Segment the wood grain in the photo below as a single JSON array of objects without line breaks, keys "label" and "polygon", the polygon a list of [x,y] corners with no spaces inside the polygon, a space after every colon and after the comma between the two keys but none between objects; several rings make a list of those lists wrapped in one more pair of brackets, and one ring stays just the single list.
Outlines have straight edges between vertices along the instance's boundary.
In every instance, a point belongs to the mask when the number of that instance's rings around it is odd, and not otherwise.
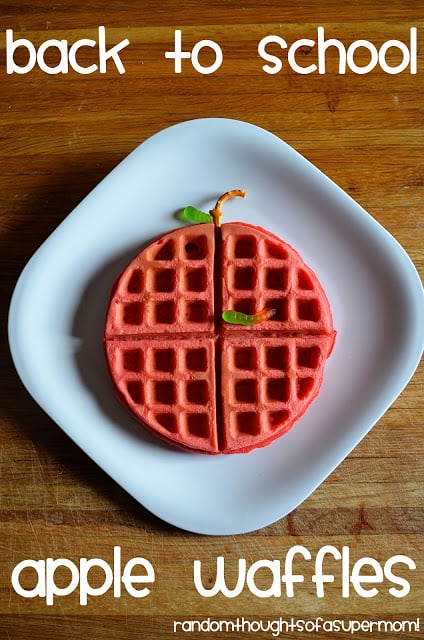
[{"label": "wood grain", "polygon": [[[242,119],[268,129],[289,143],[351,195],[399,240],[423,274],[424,122],[424,48],[418,46],[418,74],[389,75],[377,69],[368,75],[338,75],[335,56],[329,56],[327,74],[298,75],[286,67],[275,76],[264,74],[256,48],[260,38],[275,33],[291,42],[301,37],[315,37],[317,25],[325,26],[326,34],[348,44],[362,37],[379,45],[391,38],[407,41],[409,27],[417,27],[420,44],[424,31],[422,3],[402,0],[384,4],[361,0],[350,3],[329,0],[236,3],[219,0],[151,3],[89,0],[84,3],[37,0],[19,5],[0,0],[0,158],[1,354],[0,363],[1,491],[0,626],[6,639],[49,638],[179,638],[195,636],[173,631],[173,621],[204,617],[234,619],[238,616],[267,619],[289,616],[396,620],[421,618],[421,630],[401,637],[424,638],[423,370],[421,366],[405,390],[357,448],[299,508],[275,524],[254,533],[216,538],[192,535],[161,522],[136,503],[81,452],[29,397],[13,369],[6,336],[8,304],[18,276],[29,257],[85,195],[140,142],[164,127],[190,118],[218,116]],[[377,598],[342,597],[340,566],[328,562],[337,577],[322,600],[317,598],[310,580],[311,567],[304,565],[306,583],[297,587],[295,598],[257,598],[246,590],[236,598],[201,598],[193,584],[193,559],[202,560],[205,578],[213,579],[216,556],[226,557],[229,584],[235,582],[239,558],[281,560],[294,544],[306,546],[313,555],[324,545],[349,546],[352,562],[369,555],[383,563],[394,554],[405,554],[416,560],[417,570],[405,573],[412,589],[406,598],[392,598],[385,582]],[[60,599],[50,608],[39,599],[26,600],[13,592],[9,578],[14,566],[23,559],[101,557],[110,562],[115,545],[121,546],[124,559],[143,555],[156,567],[157,581],[149,598],[140,601],[124,594],[119,600],[107,593],[81,608],[75,595]],[[131,44],[121,55],[127,72],[121,76],[111,64],[106,74],[49,76],[36,69],[26,75],[5,75],[5,29],[38,44],[49,38],[67,39],[70,44],[83,37],[95,38],[98,25],[105,25],[110,46],[127,37]],[[221,68],[212,76],[201,76],[187,65],[178,76],[163,53],[173,46],[174,29],[182,29],[186,46],[208,37],[220,43],[225,57]],[[311,64],[315,53],[304,49],[302,63]],[[81,63],[92,64],[94,53],[87,51]],[[220,637],[251,638],[252,634],[242,632]],[[354,638],[369,638],[371,634],[359,631]],[[291,631],[284,636],[297,639],[302,635]],[[331,636],[317,631],[316,640]],[[372,638],[390,637],[382,632]],[[347,637],[334,632],[332,638]],[[219,637],[205,633],[198,637]]]}]

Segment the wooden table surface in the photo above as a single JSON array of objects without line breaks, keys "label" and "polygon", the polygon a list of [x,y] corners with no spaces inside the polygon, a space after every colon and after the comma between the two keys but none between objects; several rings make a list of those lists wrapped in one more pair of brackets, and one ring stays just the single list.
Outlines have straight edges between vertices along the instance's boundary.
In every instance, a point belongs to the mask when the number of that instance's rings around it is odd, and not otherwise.
[{"label": "wooden table surface", "polygon": [[[345,3],[334,0],[313,1],[227,2],[223,0],[164,2],[55,2],[48,0],[14,4],[0,0],[0,173],[1,339],[0,384],[1,403],[0,626],[2,638],[26,640],[44,638],[272,638],[271,632],[190,632],[173,628],[174,620],[298,619],[415,620],[421,615],[420,630],[400,634],[358,629],[352,638],[424,638],[423,395],[423,368],[418,370],[408,386],[362,442],[303,504],[287,517],[256,532],[234,536],[213,537],[196,535],[175,529],[150,514],[119,487],[46,416],[24,389],[11,362],[6,334],[9,300],[19,274],[32,253],[99,181],[145,138],[169,125],[192,118],[218,116],[241,119],[263,127],[285,140],[351,195],[403,245],[422,275],[423,266],[424,142],[424,49],[418,45],[418,73],[389,74],[378,68],[367,74],[338,74],[335,55],[329,55],[326,74],[301,75],[288,67],[284,52],[275,44],[269,50],[284,57],[283,71],[273,75],[264,73],[256,46],[264,36],[276,34],[291,43],[300,38],[316,38],[318,26],[347,45],[361,38],[380,46],[390,38],[409,43],[409,27],[418,27],[418,44],[424,37],[423,3],[407,0],[382,3],[361,0]],[[263,559],[285,562],[286,553],[297,544],[307,548],[314,557],[323,546],[349,547],[352,563],[370,555],[381,564],[401,553],[416,562],[415,571],[399,565],[392,570],[410,583],[410,592],[400,599],[390,594],[391,581],[385,576],[375,597],[341,596],[341,563],[327,557],[325,569],[335,574],[335,581],[319,599],[311,579],[311,564],[298,559],[294,569],[305,574],[305,584],[295,586],[295,597],[258,597],[246,588],[236,598],[200,596],[193,583],[193,561],[201,559],[205,584],[213,580],[217,556],[225,556],[227,584],[235,585],[239,557],[249,565]],[[109,592],[80,606],[77,593],[59,598],[49,607],[42,597],[27,599],[13,591],[11,571],[22,560],[101,558],[112,564],[113,547],[120,546],[123,562],[141,556],[151,561],[157,575],[148,597],[139,600],[124,592],[119,599]],[[81,38],[97,38],[100,25],[105,26],[109,47],[127,38],[131,43],[120,53],[126,72],[121,75],[109,60],[106,73],[47,74],[37,67],[25,74],[6,74],[6,29],[13,29],[14,38],[26,38],[37,47],[50,38],[67,39],[69,46]],[[186,59],[179,75],[163,52],[172,49],[175,29],[182,29],[185,48],[207,38],[220,43],[224,56],[222,66],[213,74],[200,74]],[[279,637],[345,638],[343,631],[308,633],[297,628]],[[298,55],[299,64],[305,66],[317,60],[313,49],[305,45]],[[78,59],[85,66],[95,63],[95,49],[85,48]],[[270,570],[257,573],[257,585],[270,586]],[[29,589],[36,585],[30,569],[21,581]],[[211,64],[212,57],[204,50],[198,57],[203,67]],[[15,54],[16,64],[28,62],[21,50]],[[45,60],[53,67],[59,60],[53,54]],[[57,573],[57,582],[64,585],[68,575]],[[94,572],[91,577],[99,585],[103,574]],[[368,63],[358,52],[358,65]],[[391,65],[400,63],[392,51]]]}]

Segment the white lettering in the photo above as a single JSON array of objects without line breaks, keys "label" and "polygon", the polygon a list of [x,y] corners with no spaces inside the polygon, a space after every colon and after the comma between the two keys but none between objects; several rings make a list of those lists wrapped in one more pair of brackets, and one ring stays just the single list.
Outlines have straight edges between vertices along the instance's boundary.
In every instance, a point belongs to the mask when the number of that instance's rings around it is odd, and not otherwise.
[{"label": "white lettering", "polygon": [[332,583],[335,579],[334,575],[328,574],[323,574],[323,559],[327,554],[331,554],[336,560],[340,560],[342,556],[338,549],[331,545],[326,545],[319,550],[316,557],[315,564],[315,573],[312,577],[312,581],[316,583],[316,588],[317,596],[321,598],[324,597],[324,583]]},{"label": "white lettering", "polygon": [[[262,65],[262,69],[269,74],[277,74],[283,70],[283,62],[280,56],[269,53],[269,46],[278,45],[281,50],[287,49],[287,59],[289,67],[298,74],[307,75],[317,71],[321,75],[327,74],[328,55],[333,51],[337,57],[337,74],[344,75],[349,70],[354,73],[360,75],[368,74],[379,65],[383,71],[392,75],[401,73],[409,66],[411,74],[417,74],[417,27],[411,27],[409,31],[409,46],[398,40],[390,40],[382,44],[379,49],[372,43],[364,39],[359,39],[353,42],[347,48],[340,40],[333,38],[326,39],[324,27],[320,26],[317,29],[317,40],[306,38],[300,38],[288,46],[286,40],[277,35],[270,35],[261,39],[258,45],[258,55],[269,64]],[[299,58],[298,54],[302,47],[308,47],[312,54],[316,48],[318,64],[313,63],[303,66],[299,65]],[[400,51],[402,58],[397,65],[389,65],[386,59],[388,52],[392,47]],[[356,52],[362,48],[368,51],[370,58],[366,64],[360,65],[355,57]]]},{"label": "white lettering", "polygon": [[202,582],[201,573],[201,561],[195,559],[193,569],[194,583],[198,593],[204,597],[212,597],[220,592],[228,598],[232,598],[238,596],[241,592],[245,583],[246,573],[246,559],[239,559],[238,568],[238,577],[236,585],[233,590],[228,589],[225,580],[225,560],[223,556],[218,557],[216,562],[217,566],[216,573],[215,585],[209,589],[205,589]]},{"label": "white lettering", "polygon": [[[115,599],[121,597],[122,585],[130,596],[141,599],[152,593],[150,587],[155,581],[155,571],[153,565],[144,557],[133,557],[122,567],[120,546],[114,546],[113,551],[113,565],[100,558],[80,558],[79,564],[65,558],[39,560],[29,559],[20,561],[12,570],[11,581],[14,591],[20,596],[26,598],[44,598],[47,605],[52,606],[57,598],[64,597],[79,589],[79,604],[86,607],[89,597],[100,597],[112,588]],[[373,598],[380,592],[376,586],[366,586],[380,584],[386,579],[393,584],[388,590],[391,597],[404,598],[410,591],[410,582],[393,572],[394,565],[404,565],[410,570],[416,569],[416,563],[406,555],[394,555],[385,562],[384,566],[371,556],[358,559],[351,569],[349,547],[344,546],[341,551],[332,545],[325,545],[316,552],[314,573],[310,581],[316,585],[316,594],[319,599],[325,597],[325,585],[335,583],[338,575],[338,586],[344,598],[348,598],[350,586],[362,598]],[[303,572],[293,573],[294,557],[299,556],[309,562],[313,556],[305,546],[296,545],[287,550],[284,561],[284,574],[282,575],[283,560],[260,559],[248,566],[245,558],[238,559],[237,575],[232,588],[227,586],[225,559],[222,555],[216,558],[215,582],[208,576],[211,587],[204,587],[204,569],[200,560],[194,560],[193,569],[194,585],[201,596],[208,598],[221,594],[228,598],[236,598],[246,586],[251,594],[259,598],[282,597],[282,584],[285,584],[285,597],[294,598],[294,585],[306,582]],[[337,562],[341,561],[341,571],[324,573],[324,563],[329,555]],[[100,570],[103,574],[102,581],[94,587],[92,574],[93,570]],[[258,586],[258,574],[268,572],[269,579],[265,586]],[[260,581],[264,584],[263,574]]]},{"label": "white lettering", "polygon": [[[380,591],[375,587],[368,589],[364,589],[361,583],[370,584],[383,582],[383,571],[381,566],[378,561],[371,557],[364,557],[357,561],[353,566],[350,580],[354,587],[356,592],[362,597],[366,598],[375,597]],[[361,575],[360,573],[362,568],[367,565],[373,568],[374,575]]]},{"label": "white lettering", "polygon": [[[155,580],[155,575],[153,567],[150,562],[143,558],[134,558],[129,560],[125,566],[122,578],[122,581],[128,593],[135,598],[143,598],[149,595],[150,591],[147,587],[141,589],[137,589],[132,586],[134,584],[140,584],[153,583]],[[135,566],[140,565],[146,571],[145,575],[137,575],[133,576],[131,572]]]},{"label": "white lettering", "polygon": [[[82,558],[80,561],[80,604],[84,606],[87,605],[87,596],[97,596],[105,594],[113,583],[113,571],[107,562],[101,559],[90,559]],[[89,583],[88,578],[89,570],[94,567],[99,567],[104,571],[105,576],[103,584],[98,587],[92,587]]]},{"label": "white lettering", "polygon": [[100,73],[106,73],[107,62],[111,57],[120,74],[125,73],[125,68],[120,59],[118,52],[129,45],[129,40],[126,38],[109,50],[106,49],[106,31],[104,26],[100,26],[98,29],[99,41],[99,65]]},{"label": "white lettering", "polygon": [[[223,56],[222,51],[219,45],[211,40],[202,40],[194,46],[192,51],[191,58],[192,64],[195,70],[202,74],[210,74],[216,71],[221,65],[223,60]],[[206,47],[206,48],[210,48],[214,51],[215,55],[215,62],[208,66],[204,66],[199,63],[198,57],[201,50]]]},{"label": "white lettering", "polygon": [[[47,557],[45,566],[46,580],[46,605],[53,605],[55,596],[64,596],[68,595],[74,591],[78,585],[79,581],[79,575],[78,568],[72,561],[65,558],[58,559],[48,558]],[[55,581],[55,572],[61,568],[68,568],[71,575],[68,585],[64,587],[59,587]]]},{"label": "white lettering", "polygon": [[263,65],[263,69],[266,73],[271,74],[275,74],[281,71],[282,67],[282,62],[277,56],[269,54],[266,50],[266,46],[271,43],[275,43],[279,45],[281,49],[287,48],[287,43],[283,38],[273,35],[265,37],[259,42],[258,49],[258,53],[260,57],[268,62],[273,63],[274,66],[267,65]]},{"label": "white lettering", "polygon": [[97,64],[93,64],[87,67],[83,67],[77,62],[76,57],[77,51],[82,47],[90,47],[94,48],[96,46],[96,42],[91,39],[82,39],[70,46],[69,52],[69,63],[74,71],[80,74],[86,75],[95,72],[98,68]]},{"label": "white lettering", "polygon": [[[12,586],[17,594],[25,598],[41,597],[45,598],[46,594],[45,573],[45,561],[41,560],[36,560],[28,559],[20,562],[13,569],[11,577]],[[20,577],[23,570],[28,568],[30,568],[35,570],[37,577],[37,582],[33,589],[24,589],[20,583]]]},{"label": "white lettering", "polygon": [[[62,597],[73,593],[79,585],[79,601],[81,606],[87,605],[89,595],[95,597],[105,594],[113,584],[114,597],[121,597],[121,581],[130,595],[136,598],[142,598],[150,595],[150,589],[146,587],[140,589],[134,588],[135,584],[152,584],[155,580],[155,572],[151,563],[146,559],[139,557],[133,558],[126,563],[121,576],[121,547],[114,547],[114,555],[113,568],[104,560],[97,558],[90,559],[80,558],[79,566],[67,558],[39,560],[24,560],[17,564],[12,572],[11,579],[12,585],[16,593],[25,598],[31,598],[36,597],[45,598],[47,605],[53,605],[56,597]],[[34,587],[29,589],[24,588],[21,583],[21,573],[27,569],[34,570],[37,579]],[[104,574],[103,583],[96,587],[91,584],[89,578],[92,568],[100,568]],[[57,583],[57,572],[61,573],[61,585],[63,581],[63,569],[70,572],[70,578],[66,585],[61,587]],[[143,568],[143,575],[133,575],[132,571],[137,565]]]},{"label": "white lettering", "polygon": [[[60,73],[67,74],[68,72],[68,44],[66,40],[59,40],[51,39],[41,44],[37,52],[37,62],[40,69],[46,73],[51,75]],[[49,49],[58,49],[60,56],[60,62],[55,66],[51,67],[44,61],[44,54]]]},{"label": "white lettering", "polygon": [[291,68],[298,73],[304,75],[312,73],[317,70],[317,64],[311,64],[305,67],[299,66],[296,61],[295,55],[298,49],[302,47],[312,47],[315,45],[315,41],[308,39],[304,38],[297,41],[291,45],[288,51],[288,61]]},{"label": "white lettering", "polygon": [[[24,38],[13,41],[13,29],[6,29],[6,70],[7,74],[11,74],[15,73],[20,74],[26,74],[34,68],[37,59],[36,54],[36,50],[33,44],[28,40]],[[25,47],[28,53],[28,61],[24,66],[20,66],[15,63],[14,56],[15,50],[20,47]]]},{"label": "white lettering", "polygon": [[415,570],[416,566],[415,562],[407,556],[403,555],[395,555],[387,560],[384,566],[384,575],[393,583],[401,586],[401,589],[397,589],[393,587],[389,588],[389,593],[393,596],[397,598],[405,597],[410,592],[410,585],[408,581],[403,578],[396,576],[392,573],[392,569],[393,565],[399,563],[404,564],[411,570]]},{"label": "white lettering", "polygon": [[[260,598],[277,597],[281,597],[280,563],[278,560],[271,561],[269,560],[259,560],[251,565],[247,573],[246,583],[251,593]],[[267,589],[260,589],[256,586],[255,579],[256,572],[262,568],[270,569],[272,578],[271,586]]]},{"label": "white lettering", "polygon": [[174,51],[165,51],[165,58],[170,59],[174,59],[174,73],[182,73],[182,59],[190,59],[192,54],[188,51],[182,51],[182,30],[175,30],[174,37]]},{"label": "white lettering", "polygon": [[300,545],[295,545],[294,547],[290,548],[286,555],[285,564],[285,574],[282,578],[282,581],[286,583],[286,594],[288,598],[294,597],[294,583],[300,583],[304,582],[304,576],[301,574],[293,574],[293,559],[296,554],[302,555],[305,559],[309,560],[311,559],[311,555],[308,549]]},{"label": "white lettering", "polygon": [[[84,67],[77,62],[77,53],[81,47],[96,47],[96,41],[85,38],[77,41],[71,45],[68,53],[68,40],[49,39],[42,43],[37,49],[30,41],[24,38],[13,40],[13,30],[6,29],[6,74],[25,74],[31,71],[37,64],[41,71],[50,75],[57,74],[67,74],[70,66],[75,72],[86,75],[98,70],[102,73],[106,73],[108,60],[112,60],[120,74],[125,73],[125,68],[118,53],[129,44],[129,40],[125,39],[108,50],[106,44],[106,31],[104,26],[99,26],[98,31],[98,51],[99,65],[94,64]],[[45,61],[46,53],[52,50],[58,50],[60,57],[57,65],[51,66]],[[14,57],[18,48],[25,48],[28,55],[28,61],[22,65],[17,64]]]},{"label": "white lettering", "polygon": [[[351,70],[358,74],[364,74],[368,73],[375,68],[377,64],[379,59],[379,55],[377,50],[375,46],[371,43],[365,40],[358,40],[350,45],[347,51],[347,64]],[[361,67],[356,64],[354,60],[354,55],[356,51],[359,47],[366,48],[370,53],[370,61],[366,66]]]},{"label": "white lettering", "polygon": [[339,53],[339,61],[338,74],[346,74],[346,51],[344,46],[338,39],[333,39],[325,40],[325,31],[323,27],[318,27],[317,31],[318,35],[317,44],[318,42],[318,70],[319,74],[326,74],[326,52],[329,47],[336,47]]},{"label": "white lettering", "polygon": [[[389,74],[398,74],[405,70],[408,65],[410,65],[410,74],[416,74],[417,68],[417,32],[416,28],[410,28],[410,49],[402,42],[395,40],[389,40],[381,46],[378,56],[379,56],[379,63],[383,71]],[[386,60],[386,55],[389,49],[396,48],[400,50],[402,54],[402,60],[397,66],[389,66]]]},{"label": "white lettering", "polygon": [[[223,54],[219,45],[215,42],[211,40],[202,40],[196,43],[191,51],[183,51],[182,46],[182,30],[175,30],[174,35],[174,51],[165,51],[165,58],[170,59],[174,59],[174,73],[182,73],[182,59],[191,59],[192,66],[197,72],[205,75],[213,73],[221,66],[223,59]],[[211,65],[207,66],[202,65],[199,61],[199,55],[202,49],[211,48],[215,55],[215,60]]]}]

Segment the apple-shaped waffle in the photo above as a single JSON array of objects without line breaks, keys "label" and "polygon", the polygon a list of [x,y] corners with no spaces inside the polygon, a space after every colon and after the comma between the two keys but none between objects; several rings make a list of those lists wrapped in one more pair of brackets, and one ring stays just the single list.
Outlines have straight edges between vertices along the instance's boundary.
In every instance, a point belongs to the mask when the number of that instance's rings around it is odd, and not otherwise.
[{"label": "apple-shaped waffle", "polygon": [[113,288],[107,314],[104,340],[107,362],[119,398],[138,420],[160,438],[183,449],[208,454],[244,453],[270,443],[288,430],[304,413],[319,392],[322,383],[325,363],[332,350],[336,334],[327,297],[315,274],[292,247],[264,229],[241,222],[221,224],[222,204],[232,196],[245,196],[245,191],[235,190],[222,195],[209,215],[189,206],[182,213],[183,218],[197,222],[188,227],[176,229],[158,238],[141,251],[119,277]]}]

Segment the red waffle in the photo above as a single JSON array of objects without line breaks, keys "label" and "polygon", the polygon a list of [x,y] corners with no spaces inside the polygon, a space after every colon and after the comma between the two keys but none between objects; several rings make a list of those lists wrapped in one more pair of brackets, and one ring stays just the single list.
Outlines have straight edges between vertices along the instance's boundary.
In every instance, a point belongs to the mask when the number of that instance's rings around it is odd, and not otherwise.
[{"label": "red waffle", "polygon": [[321,387],[324,365],[332,347],[333,337],[324,335],[302,336],[269,335],[256,333],[255,335],[227,335],[222,346],[222,371],[221,386],[223,402],[222,413],[223,421],[221,448],[224,453],[242,453],[268,444],[290,429],[293,424],[301,417],[318,393]]},{"label": "red waffle", "polygon": [[[332,315],[327,297],[315,274],[303,261],[297,251],[277,237],[264,229],[243,223],[229,223],[222,226],[222,308],[235,310],[248,314],[254,314],[261,309],[274,308],[276,313],[270,320],[253,325],[249,330],[255,332],[277,332],[287,334],[333,334]],[[223,333],[246,330],[243,325],[231,325],[223,324]]]},{"label": "red waffle", "polygon": [[107,339],[119,336],[135,336],[149,334],[158,335],[180,333],[214,332],[214,294],[213,289],[214,225],[196,225],[186,229],[175,230],[160,237],[141,252],[124,271],[116,283],[112,295],[112,299],[107,318],[105,333]]},{"label": "red waffle", "polygon": [[[329,303],[317,278],[293,248],[265,230],[242,223],[228,223],[216,230],[214,224],[202,224],[172,231],[152,243],[137,256],[119,278],[112,292],[105,329],[105,349],[110,371],[119,397],[135,416],[160,438],[184,449],[212,454],[245,452],[268,444],[285,433],[306,410],[320,390],[326,360],[332,349],[335,336]],[[263,308],[275,309],[275,315],[267,321],[249,326],[227,324],[221,321],[222,309],[231,309],[252,315]]]},{"label": "red waffle", "polygon": [[196,449],[211,453],[219,453],[216,422],[215,361],[215,339],[203,336],[199,338],[179,338],[173,339],[157,337],[146,339],[114,339],[106,341],[106,352],[110,368],[120,399],[130,409],[137,419],[142,420],[150,430],[164,440],[185,448]]}]

